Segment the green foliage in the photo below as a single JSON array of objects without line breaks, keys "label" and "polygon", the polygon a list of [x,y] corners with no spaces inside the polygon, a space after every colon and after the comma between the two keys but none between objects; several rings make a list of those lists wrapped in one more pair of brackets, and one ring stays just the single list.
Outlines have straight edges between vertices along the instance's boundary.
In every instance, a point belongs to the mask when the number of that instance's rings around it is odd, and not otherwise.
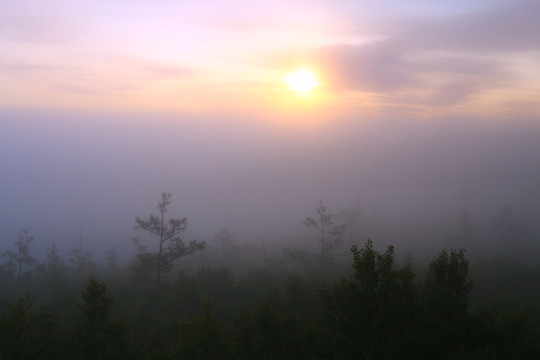
[{"label": "green foliage", "polygon": [[41,359],[56,359],[60,358],[62,348],[60,343],[58,326],[56,316],[46,307],[36,310],[30,298],[21,299],[10,309],[9,313],[0,317],[0,359],[10,360]]},{"label": "green foliage", "polygon": [[457,250],[451,249],[449,253],[446,249],[443,249],[437,258],[433,259],[429,266],[429,270],[424,286],[428,309],[432,318],[445,322],[453,322],[462,320],[466,314],[472,283],[468,278],[469,268],[469,262],[465,257],[465,249]]},{"label": "green foliage", "polygon": [[[531,289],[516,298],[514,289],[504,296],[492,291],[490,296],[506,300],[488,302],[481,296],[470,309],[469,300],[472,284],[469,278],[469,263],[463,250],[443,250],[430,262],[424,277],[417,281],[409,264],[401,265],[395,260],[394,248],[390,245],[383,253],[376,250],[369,239],[362,248],[352,247],[352,275],[331,285],[323,283],[317,272],[310,277],[252,268],[238,279],[228,268],[203,267],[193,272],[186,270],[179,273],[175,282],[162,282],[160,296],[156,298],[154,289],[120,276],[106,285],[92,277],[81,291],[71,287],[68,281],[55,288],[48,277],[62,269],[52,250],[47,266],[33,273],[32,289],[41,291],[39,302],[49,302],[56,311],[35,306],[28,298],[12,303],[0,294],[0,359],[168,359],[412,359],[423,358],[446,359],[540,359],[540,303],[537,290]],[[516,288],[523,288],[538,278],[538,266],[524,265],[514,258],[509,261],[482,264],[479,282],[487,282],[493,289],[493,281],[511,282]],[[14,275],[1,285],[14,284],[20,290],[21,284]],[[122,311],[125,323],[114,316],[112,311]],[[515,284],[518,273],[525,276],[518,279],[524,283]]]},{"label": "green foliage", "polygon": [[257,332],[260,337],[261,348],[261,352],[269,358],[279,358],[283,356],[283,341],[285,321],[274,305],[269,301],[265,301],[261,303],[258,311],[254,316]]},{"label": "green foliage", "polygon": [[442,249],[437,257],[432,260],[429,266],[426,278],[422,286],[422,310],[421,319],[422,327],[418,330],[426,339],[422,344],[423,352],[433,357],[441,352],[448,354],[463,352],[467,350],[468,325],[470,321],[467,311],[472,284],[468,277],[469,269],[469,262],[465,256],[465,251],[462,249],[458,251]]},{"label": "green foliage", "polygon": [[123,321],[118,320],[114,320],[110,318],[113,300],[106,294],[106,285],[91,276],[86,287],[81,292],[81,301],[79,305],[81,316],[75,330],[75,340],[79,345],[83,359],[117,359],[122,358],[125,354],[125,338]]},{"label": "green foliage", "polygon": [[350,340],[343,347],[350,354],[362,351],[368,356],[379,353],[390,356],[394,350],[405,354],[408,349],[397,345],[405,346],[404,341],[409,336],[408,332],[414,321],[414,313],[416,309],[416,288],[412,271],[407,267],[399,269],[394,264],[394,248],[390,245],[384,254],[374,251],[372,241],[368,240],[363,249],[352,246],[354,275],[352,279],[342,279],[340,283],[332,288],[323,291],[322,295],[325,300],[330,320],[337,330]]},{"label": "green foliage", "polygon": [[187,359],[206,359],[210,360],[225,359],[224,346],[221,338],[221,334],[219,325],[213,316],[211,303],[204,303],[204,314],[201,316],[194,316],[190,318],[180,320],[178,323],[179,331],[179,335],[177,339],[171,346],[171,352],[172,358]]},{"label": "green foliage", "polygon": [[229,353],[236,359],[252,359],[255,349],[254,326],[248,313],[241,309],[235,317],[229,343]]}]

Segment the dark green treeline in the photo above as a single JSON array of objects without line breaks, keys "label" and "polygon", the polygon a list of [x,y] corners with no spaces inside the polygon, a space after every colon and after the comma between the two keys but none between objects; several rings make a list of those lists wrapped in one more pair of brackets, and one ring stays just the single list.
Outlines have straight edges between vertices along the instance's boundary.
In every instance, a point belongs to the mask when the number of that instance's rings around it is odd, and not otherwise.
[{"label": "dark green treeline", "polygon": [[352,247],[352,275],[332,283],[294,274],[282,275],[265,270],[253,269],[237,280],[227,268],[214,269],[206,267],[191,275],[180,273],[173,281],[164,283],[157,296],[155,287],[138,283],[129,276],[108,277],[107,284],[91,276],[79,291],[62,283],[62,277],[55,277],[56,285],[40,296],[24,297],[16,301],[3,296],[0,303],[0,359],[337,359],[525,359],[540,358],[540,303],[532,301],[512,306],[470,306],[473,285],[469,275],[469,263],[463,250],[443,250],[421,271],[415,271],[410,263],[397,264],[392,245],[383,252],[376,251],[369,239],[362,248]]}]

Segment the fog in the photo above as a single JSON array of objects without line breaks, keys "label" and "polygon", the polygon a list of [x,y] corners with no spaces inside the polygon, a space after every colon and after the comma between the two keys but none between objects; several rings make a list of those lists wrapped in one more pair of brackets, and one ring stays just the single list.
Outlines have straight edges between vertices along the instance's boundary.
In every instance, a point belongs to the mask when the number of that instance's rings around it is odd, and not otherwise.
[{"label": "fog", "polygon": [[78,244],[82,226],[85,245],[99,260],[106,249],[116,245],[123,260],[128,260],[136,250],[130,238],[138,233],[133,227],[135,216],[145,217],[154,212],[162,192],[171,192],[173,196],[168,216],[189,218],[185,239],[211,240],[220,229],[227,228],[234,232],[239,243],[258,245],[261,241],[278,249],[286,245],[313,241],[313,235],[301,222],[313,215],[321,199],[333,213],[353,207],[358,198],[362,208],[361,220],[354,227],[355,241],[364,241],[369,237],[382,244],[393,244],[406,251],[436,251],[440,246],[459,247],[459,217],[466,211],[473,227],[473,235],[491,245],[481,250],[492,255],[499,244],[490,242],[489,218],[498,215],[505,204],[514,206],[514,220],[522,224],[530,239],[538,238],[540,205],[540,163],[538,155],[540,127],[533,122],[519,119],[486,120],[470,118],[443,118],[427,120],[397,119],[328,118],[311,125],[289,126],[257,116],[230,117],[218,115],[97,113],[37,110],[3,110],[0,116],[0,164],[2,184],[0,191],[0,240],[5,249],[17,239],[19,228],[30,228],[34,237],[33,252],[42,254],[54,241],[63,255]]}]

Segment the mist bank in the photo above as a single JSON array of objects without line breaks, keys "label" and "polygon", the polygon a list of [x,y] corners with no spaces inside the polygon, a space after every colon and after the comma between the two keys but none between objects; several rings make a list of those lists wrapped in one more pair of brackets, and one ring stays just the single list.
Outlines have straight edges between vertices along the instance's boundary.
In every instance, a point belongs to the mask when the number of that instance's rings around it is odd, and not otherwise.
[{"label": "mist bank", "polygon": [[477,235],[489,241],[492,221],[507,203],[513,207],[512,221],[520,223],[532,240],[540,233],[538,218],[540,211],[540,161],[538,155],[540,123],[531,119],[436,118],[428,120],[385,118],[364,119],[360,116],[314,119],[312,126],[304,120],[301,127],[282,119],[272,122],[268,116],[119,113],[2,109],[0,113],[0,219],[0,241],[5,248],[17,239],[18,227],[30,227],[36,239],[34,245],[38,253],[55,242],[63,252],[76,246],[83,222],[84,238],[90,248],[99,252],[116,244],[123,253],[133,253],[134,217],[153,213],[162,192],[173,193],[170,216],[189,218],[185,239],[210,240],[222,227],[232,229],[241,243],[279,243],[311,241],[313,235],[301,224],[306,216],[311,216],[321,199],[334,212],[351,207],[360,198],[362,216],[354,231],[358,239],[375,238],[383,242],[434,249],[458,236],[459,218],[466,211]]}]

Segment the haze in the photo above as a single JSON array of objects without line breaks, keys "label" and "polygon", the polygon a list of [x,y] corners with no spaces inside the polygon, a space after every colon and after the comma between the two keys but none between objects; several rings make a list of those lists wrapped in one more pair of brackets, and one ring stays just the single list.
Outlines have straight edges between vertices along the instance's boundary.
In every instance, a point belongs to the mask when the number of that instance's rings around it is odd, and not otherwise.
[{"label": "haze", "polygon": [[[540,233],[540,100],[540,4],[536,1],[312,1],[257,3],[242,1],[213,2],[135,1],[22,1],[0,1],[0,240],[4,249],[16,241],[19,228],[31,227],[37,254],[55,242],[64,256],[79,240],[82,221],[86,241],[97,254],[116,244],[128,255],[135,251],[131,241],[135,217],[153,213],[163,191],[173,193],[170,216],[189,218],[186,239],[210,240],[224,226],[237,234],[237,241],[248,244],[275,243],[276,247],[312,236],[301,223],[323,200],[333,212],[352,207],[359,198],[363,209],[357,237],[434,251],[441,245],[456,246],[458,219],[464,211],[470,215],[478,237],[490,239],[489,218],[497,215],[505,204],[511,204],[530,241],[529,257],[539,255],[535,240]],[[285,76],[303,67],[312,70],[319,83],[310,96],[300,96],[287,88]]]}]

